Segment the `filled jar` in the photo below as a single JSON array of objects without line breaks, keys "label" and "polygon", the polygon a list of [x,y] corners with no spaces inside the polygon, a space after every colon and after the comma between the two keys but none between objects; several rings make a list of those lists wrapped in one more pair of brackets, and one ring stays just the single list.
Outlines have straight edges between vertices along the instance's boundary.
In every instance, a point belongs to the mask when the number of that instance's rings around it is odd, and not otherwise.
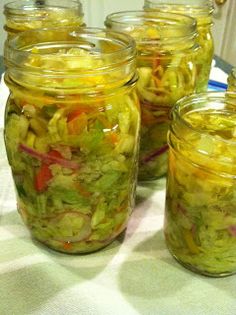
[{"label": "filled jar", "polygon": [[135,44],[131,38],[125,34],[90,28],[59,28],[23,32],[7,42],[5,49],[6,70],[5,81],[11,92],[6,106],[5,121],[5,141],[8,158],[16,189],[18,210],[34,238],[56,250],[68,253],[83,253],[98,250],[113,241],[125,228],[133,207],[137,173],[140,120],[139,104],[135,87],[137,79],[135,61]]},{"label": "filled jar", "polygon": [[9,38],[20,32],[27,30],[37,29],[50,27],[65,26],[81,26],[83,23],[83,16],[82,5],[79,0],[46,0],[48,1],[40,0],[35,1],[33,0],[25,0],[21,1],[16,1],[5,4],[4,9],[4,13],[6,20],[4,28],[7,32]]},{"label": "filled jar", "polygon": [[228,86],[227,90],[230,91],[236,92],[236,68],[233,68],[230,73],[227,80]]},{"label": "filled jar", "polygon": [[213,5],[212,0],[197,0],[193,1],[185,0],[145,0],[144,5],[145,10],[151,11],[160,10],[160,11],[177,13],[191,16],[197,20],[197,26],[198,34],[197,41],[200,47],[197,56],[196,54],[197,74],[197,79],[196,92],[207,92],[208,83],[211,67],[212,60],[214,52],[214,47],[213,38],[212,34],[211,29],[213,23],[212,16],[214,9]]},{"label": "filled jar", "polygon": [[167,181],[165,218],[164,230],[167,246],[173,256],[182,264],[193,271],[201,274],[215,277],[229,275],[236,272],[236,155],[236,94],[225,94],[221,92],[211,92],[204,94],[198,94],[184,98],[178,102],[173,111],[173,119],[168,136],[169,152],[169,169]]},{"label": "filled jar", "polygon": [[139,181],[153,180],[166,174],[167,168],[167,133],[170,121],[169,113],[175,102],[184,96],[194,92],[196,85],[196,67],[194,62],[198,47],[195,42],[196,38],[196,25],[195,20],[190,17],[174,14],[139,11],[117,12],[107,16],[105,23],[108,29],[117,30],[128,33],[135,39],[137,47],[137,63],[139,79],[137,85],[138,94],[141,104],[141,139],[139,159]]}]

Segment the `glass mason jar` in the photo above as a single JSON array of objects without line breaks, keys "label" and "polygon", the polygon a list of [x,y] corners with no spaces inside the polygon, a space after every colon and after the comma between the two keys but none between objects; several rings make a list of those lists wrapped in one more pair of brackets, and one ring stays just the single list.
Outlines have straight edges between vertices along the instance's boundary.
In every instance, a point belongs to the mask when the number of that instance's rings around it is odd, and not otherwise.
[{"label": "glass mason jar", "polygon": [[117,30],[128,33],[136,40],[137,52],[137,62],[139,79],[137,85],[138,94],[141,104],[141,138],[139,164],[139,181],[153,180],[166,174],[167,168],[167,133],[170,121],[169,114],[170,110],[177,100],[184,96],[194,92],[196,84],[196,67],[194,62],[198,47],[195,43],[196,35],[196,22],[191,17],[168,13],[154,13],[142,11],[132,11],[128,12],[120,12],[109,15],[106,19],[105,24],[108,29]]},{"label": "glass mason jar", "polygon": [[83,23],[83,15],[82,6],[79,0],[46,0],[48,1],[40,0],[23,0],[21,1],[16,1],[8,3],[4,6],[4,13],[6,20],[4,28],[7,32],[9,38],[22,31],[35,29],[51,27],[64,26],[81,26]]},{"label": "glass mason jar", "polygon": [[184,266],[198,273],[215,277],[229,275],[236,272],[236,160],[236,93],[228,94],[221,92],[210,92],[186,97],[179,101],[173,110],[173,120],[168,134],[169,154],[169,169],[167,181],[166,205],[164,231],[167,245],[172,255]]},{"label": "glass mason jar", "polygon": [[227,90],[230,91],[236,92],[236,68],[233,68],[231,72],[228,77],[228,86]]},{"label": "glass mason jar", "polygon": [[144,0],[144,6],[145,10],[160,10],[166,12],[170,12],[189,15],[197,20],[197,26],[198,34],[197,41],[200,47],[198,54],[196,55],[197,71],[197,81],[196,92],[207,92],[208,83],[211,67],[212,60],[214,52],[214,48],[213,37],[211,31],[212,23],[212,16],[214,9],[213,5],[212,0],[196,0],[192,2],[188,0]]},{"label": "glass mason jar", "polygon": [[137,79],[134,41],[127,35],[100,29],[86,28],[59,28],[23,32],[8,41],[5,47],[6,72],[5,81],[11,92],[6,108],[5,119],[5,141],[8,159],[10,164],[16,189],[18,210],[34,238],[56,250],[68,253],[83,253],[97,250],[108,244],[125,229],[134,204],[134,196],[136,183],[140,117],[139,103],[135,87]]}]

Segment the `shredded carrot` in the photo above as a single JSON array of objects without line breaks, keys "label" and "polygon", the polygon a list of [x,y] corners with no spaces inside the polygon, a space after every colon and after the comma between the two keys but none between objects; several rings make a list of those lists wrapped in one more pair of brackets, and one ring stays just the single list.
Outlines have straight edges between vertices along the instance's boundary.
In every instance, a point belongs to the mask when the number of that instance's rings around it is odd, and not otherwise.
[{"label": "shredded carrot", "polygon": [[152,77],[155,83],[156,87],[160,87],[161,85],[161,80],[156,77],[157,76],[152,75]]},{"label": "shredded carrot", "polygon": [[106,136],[109,142],[113,144],[116,144],[118,141],[118,135],[114,132],[109,132],[111,133],[107,133]]},{"label": "shredded carrot", "polygon": [[79,191],[81,195],[87,198],[91,196],[91,193],[83,187],[80,183],[76,183],[76,187]]},{"label": "shredded carrot", "polygon": [[70,242],[64,242],[63,247],[65,250],[70,250],[72,247],[72,243]]},{"label": "shredded carrot", "polygon": [[86,127],[88,123],[88,119],[87,115],[84,112],[79,114],[72,119],[69,120],[69,117],[68,119],[68,123],[67,123],[69,134],[77,134],[77,135],[81,133]]},{"label": "shredded carrot", "polygon": [[158,53],[154,59],[153,57],[153,69],[157,68],[161,63],[160,62],[160,56]]}]

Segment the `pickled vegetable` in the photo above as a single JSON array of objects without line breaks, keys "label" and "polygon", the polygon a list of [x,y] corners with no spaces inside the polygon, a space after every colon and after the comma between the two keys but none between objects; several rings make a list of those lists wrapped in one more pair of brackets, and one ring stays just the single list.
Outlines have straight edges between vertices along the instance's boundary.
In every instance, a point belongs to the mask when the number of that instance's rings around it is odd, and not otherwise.
[{"label": "pickled vegetable", "polygon": [[[169,171],[167,189],[165,221],[165,234],[167,246],[174,257],[186,267],[206,275],[215,276],[222,276],[236,272],[236,216],[235,205],[236,187],[235,183],[236,167],[236,113],[234,109],[223,110],[214,108],[194,110],[182,115],[183,123],[182,128],[174,122],[169,137],[169,141],[171,148],[169,154]],[[189,126],[187,133],[185,123]]]},{"label": "pickled vegetable", "polygon": [[[40,53],[37,47],[33,47],[25,64],[36,69],[64,70],[67,74],[49,77],[35,75],[28,71],[21,73],[13,79],[23,84],[20,90],[10,76],[6,75],[6,81],[11,90],[11,96],[8,102],[5,120],[5,138],[7,153],[17,191],[18,209],[24,221],[35,238],[56,250],[69,253],[80,253],[93,251],[105,246],[124,230],[134,204],[134,195],[136,179],[140,116],[138,100],[134,89],[135,79],[122,87],[123,77],[119,82],[116,71],[116,88],[111,75],[93,70],[105,66],[106,58],[98,53],[79,48],[60,49],[59,51],[49,54]],[[103,87],[97,91],[90,88],[99,86]]]},{"label": "pickled vegetable", "polygon": [[197,20],[197,32],[198,30],[197,42],[200,48],[197,53],[195,61],[197,66],[197,71],[196,92],[207,92],[208,83],[211,67],[212,60],[214,52],[214,46],[213,37],[211,32],[213,7],[211,0],[198,0],[191,4],[189,1],[183,0],[173,1],[175,0],[145,0],[144,8],[148,11],[156,11],[170,12],[187,15],[191,16]]},{"label": "pickled vegetable", "polygon": [[166,174],[168,149],[167,142],[167,132],[169,128],[170,120],[170,111],[176,101],[185,96],[191,94],[195,91],[196,81],[196,73],[195,56],[198,51],[198,47],[195,43],[196,27],[195,21],[189,17],[182,17],[182,15],[162,13],[153,14],[150,12],[135,11],[131,12],[114,13],[108,16],[105,23],[107,27],[121,30],[127,32],[135,39],[138,53],[137,58],[137,62],[139,79],[137,85],[137,89],[141,107],[141,136],[139,160],[139,173],[138,177],[139,181],[153,180]]},{"label": "pickled vegetable", "polygon": [[170,120],[170,111],[173,106],[180,98],[193,92],[195,84],[195,76],[194,71],[195,67],[192,61],[191,53],[188,55],[180,54],[176,56],[168,55],[147,58],[144,56],[139,56],[138,67],[139,80],[137,86],[138,93],[141,105],[141,140],[140,145],[139,180],[151,180],[166,174],[167,168],[167,158],[168,154],[167,137],[167,132],[169,128]]}]

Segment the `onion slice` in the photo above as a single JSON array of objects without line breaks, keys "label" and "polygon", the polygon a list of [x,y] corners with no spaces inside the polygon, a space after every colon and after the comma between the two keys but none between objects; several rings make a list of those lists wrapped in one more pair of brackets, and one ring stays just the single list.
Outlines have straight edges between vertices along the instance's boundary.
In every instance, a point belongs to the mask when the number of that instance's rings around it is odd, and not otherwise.
[{"label": "onion slice", "polygon": [[229,229],[230,234],[235,237],[236,237],[236,225],[233,225],[229,226],[228,231]]},{"label": "onion slice", "polygon": [[37,151],[30,147],[26,146],[26,145],[21,143],[20,145],[19,143],[19,150],[47,164],[58,164],[62,166],[63,167],[75,170],[79,168],[79,166],[77,162],[68,160],[54,156],[50,156],[49,154],[45,154]]},{"label": "onion slice", "polygon": [[141,160],[141,163],[147,163],[153,160],[157,157],[164,153],[168,150],[168,146],[167,144],[162,147],[156,150],[149,155],[145,157]]}]

